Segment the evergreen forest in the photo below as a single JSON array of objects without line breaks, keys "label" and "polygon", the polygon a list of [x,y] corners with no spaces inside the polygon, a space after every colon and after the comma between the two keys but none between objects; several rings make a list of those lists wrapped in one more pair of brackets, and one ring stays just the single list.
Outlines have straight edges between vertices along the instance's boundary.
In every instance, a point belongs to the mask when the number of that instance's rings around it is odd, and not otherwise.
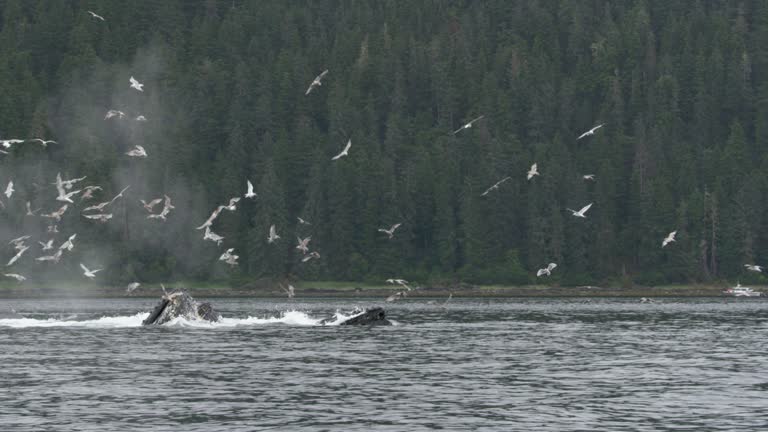
[{"label": "evergreen forest", "polygon": [[[4,260],[16,255],[8,240],[30,234],[30,249],[12,268],[37,282],[84,279],[78,263],[104,269],[96,280],[103,284],[184,280],[220,282],[240,287],[270,279],[379,282],[397,276],[424,285],[471,284],[645,285],[723,281],[762,282],[763,276],[744,265],[768,263],[768,98],[768,2],[761,0],[719,1],[668,0],[298,1],[262,0],[0,0],[0,139],[55,139],[47,147],[27,140],[0,153],[0,187],[14,181],[13,196],[1,195],[0,228]],[[52,234],[50,221],[39,216],[59,209],[55,185],[57,172],[65,179],[88,177],[74,187],[102,186],[89,201],[77,195]],[[253,182],[256,198],[241,198],[235,211],[223,211],[211,227],[224,241],[205,241],[199,227],[217,207],[245,194],[247,181]],[[40,262],[38,241],[59,244],[76,232],[75,247],[57,263]],[[149,219],[140,201],[168,195],[174,202],[166,221]],[[83,217],[82,207],[110,199],[130,186],[110,208],[111,219],[103,223]],[[303,263],[296,238],[309,236],[320,257]],[[231,247],[240,258],[237,266],[228,266],[218,256]],[[125,155],[138,144],[146,148],[147,158]],[[550,261],[558,265],[548,277],[535,276]],[[321,84],[305,95],[312,80],[327,68]],[[402,223],[391,238],[377,229]],[[585,219],[570,213],[591,203]],[[349,156],[332,160],[350,140]],[[675,230],[676,240],[662,248],[662,239]],[[130,87],[130,76],[144,84],[142,92]],[[266,241],[272,224],[281,239]],[[126,115],[105,119],[108,110],[120,110]],[[509,175],[510,179],[484,195],[485,190]],[[540,176],[525,177],[535,162]],[[593,135],[576,138],[601,123]],[[470,128],[457,129],[481,116]]]}]

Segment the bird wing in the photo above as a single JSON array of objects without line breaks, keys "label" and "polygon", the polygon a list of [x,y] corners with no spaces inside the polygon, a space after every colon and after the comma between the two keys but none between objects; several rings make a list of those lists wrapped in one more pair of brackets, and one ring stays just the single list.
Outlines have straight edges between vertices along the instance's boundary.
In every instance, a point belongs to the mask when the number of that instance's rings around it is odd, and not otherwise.
[{"label": "bird wing", "polygon": [[351,147],[351,139],[349,139],[343,151],[343,153],[347,153]]},{"label": "bird wing", "polygon": [[135,78],[131,76],[129,80],[132,85],[138,85],[139,83]]},{"label": "bird wing", "polygon": [[90,272],[86,266],[85,266],[81,263],[80,262],[80,267],[82,268],[84,272],[88,273]]},{"label": "bird wing", "polygon": [[541,277],[540,276],[547,273],[547,270],[545,269],[539,269],[536,274],[537,277]]},{"label": "bird wing", "polygon": [[247,182],[247,195],[249,195],[253,194],[254,190],[253,185],[248,179]]},{"label": "bird wing", "polygon": [[482,115],[470,121],[469,124],[473,124],[475,122],[484,118],[484,115]]},{"label": "bird wing", "polygon": [[579,210],[581,211],[577,212],[583,215],[590,209],[593,204],[592,202],[581,209]]},{"label": "bird wing", "polygon": [[402,225],[401,223],[397,223],[393,225],[390,229],[392,231],[396,230],[398,227]]},{"label": "bird wing", "polygon": [[557,264],[555,263],[549,263],[549,266],[548,264],[547,269],[551,271],[552,270],[557,267]]},{"label": "bird wing", "polygon": [[330,71],[326,69],[315,78],[319,80],[321,79]]}]

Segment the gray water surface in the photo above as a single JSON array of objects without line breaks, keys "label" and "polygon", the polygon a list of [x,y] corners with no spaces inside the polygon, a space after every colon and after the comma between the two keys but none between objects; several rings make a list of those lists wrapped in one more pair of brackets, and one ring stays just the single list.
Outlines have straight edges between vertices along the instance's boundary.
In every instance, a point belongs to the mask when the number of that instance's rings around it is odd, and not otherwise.
[{"label": "gray water surface", "polygon": [[650,305],[631,299],[454,299],[443,308],[437,302],[410,300],[385,306],[396,326],[367,328],[316,325],[318,320],[357,306],[374,306],[380,301],[324,299],[292,302],[260,299],[210,299],[227,319],[220,325],[179,322],[171,326],[141,327],[139,323],[156,299],[77,300],[14,300],[1,303],[22,313],[26,319],[0,319],[0,430],[7,431],[239,431],[270,430],[303,431],[440,430],[521,431],[601,430],[606,431],[705,431],[768,430],[768,302],[760,299],[665,299]]}]

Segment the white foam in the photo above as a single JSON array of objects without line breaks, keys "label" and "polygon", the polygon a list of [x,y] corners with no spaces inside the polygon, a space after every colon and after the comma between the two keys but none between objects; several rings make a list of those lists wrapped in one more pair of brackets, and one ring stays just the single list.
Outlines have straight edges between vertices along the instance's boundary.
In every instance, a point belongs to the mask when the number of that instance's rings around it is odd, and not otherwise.
[{"label": "white foam", "polygon": [[117,328],[136,327],[141,326],[142,322],[150,313],[138,313],[131,316],[102,317],[97,319],[80,321],[72,320],[64,320],[51,318],[42,320],[30,318],[0,319],[0,326],[4,327],[19,328],[52,327],[75,327],[98,328]]}]

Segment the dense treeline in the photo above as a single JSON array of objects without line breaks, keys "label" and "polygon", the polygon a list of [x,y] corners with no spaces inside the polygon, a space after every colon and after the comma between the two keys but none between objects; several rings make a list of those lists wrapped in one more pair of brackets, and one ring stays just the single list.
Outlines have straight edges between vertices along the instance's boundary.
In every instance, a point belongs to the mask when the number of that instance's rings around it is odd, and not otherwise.
[{"label": "dense treeline", "polygon": [[[6,0],[0,3],[0,138],[46,137],[60,142],[47,148],[25,143],[0,160],[0,184],[14,178],[17,192],[1,212],[4,239],[32,232],[46,238],[44,222],[24,215],[25,200],[48,211],[58,208],[52,183],[58,170],[67,178],[88,175],[87,184],[100,184],[107,199],[128,184],[132,186],[110,222],[96,225],[71,209],[59,226],[60,236],[78,232],[78,247],[55,268],[27,258],[19,267],[41,278],[53,271],[79,278],[76,262],[96,262],[107,267],[103,282],[228,279],[238,284],[261,277],[290,275],[307,280],[378,280],[397,276],[422,282],[529,283],[548,261],[560,264],[547,282],[568,284],[689,282],[733,278],[750,281],[742,264],[768,261],[768,152],[768,2],[757,0],[710,2],[674,1],[353,1],[92,1]],[[259,197],[218,218],[214,230],[226,238],[221,247],[203,240],[198,227],[216,206],[245,193],[245,179],[253,180]],[[166,223],[147,220],[138,200],[157,197],[170,194],[176,207]],[[295,235],[312,236],[311,245],[323,258],[301,264]],[[216,259],[225,247],[235,247],[241,264],[232,270]],[[150,157],[140,161],[123,154],[136,143],[145,146]],[[330,70],[322,85],[305,97],[307,85],[324,69]],[[573,218],[565,207],[577,208],[595,202],[586,219]],[[392,241],[375,229],[403,222]],[[127,119],[104,121],[108,108],[126,111]],[[576,137],[599,122],[607,124],[593,136],[577,141]],[[353,144],[349,157],[331,162],[350,137]],[[454,136],[451,132],[480,114],[487,117]],[[129,75],[146,84],[143,94],[128,88]],[[505,176],[513,178],[485,197],[480,193]],[[283,238],[271,246],[266,240],[271,223]],[[541,175],[527,182],[525,172],[536,161]],[[677,229],[677,241],[662,249],[660,240]],[[87,9],[104,16],[105,22],[92,18]],[[584,174],[595,174],[595,182],[582,180]],[[297,215],[313,223],[299,226]],[[129,120],[142,113],[148,122]]]}]

